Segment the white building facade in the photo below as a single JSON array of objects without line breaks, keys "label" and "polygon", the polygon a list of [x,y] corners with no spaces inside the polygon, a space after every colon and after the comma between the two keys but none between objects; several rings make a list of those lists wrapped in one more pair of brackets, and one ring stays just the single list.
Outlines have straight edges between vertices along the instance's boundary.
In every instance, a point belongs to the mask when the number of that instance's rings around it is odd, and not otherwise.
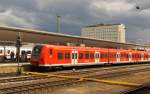
[{"label": "white building facade", "polygon": [[125,43],[125,25],[121,24],[99,24],[97,25],[89,26],[82,28],[81,32],[81,36],[85,37],[98,39],[110,41]]}]

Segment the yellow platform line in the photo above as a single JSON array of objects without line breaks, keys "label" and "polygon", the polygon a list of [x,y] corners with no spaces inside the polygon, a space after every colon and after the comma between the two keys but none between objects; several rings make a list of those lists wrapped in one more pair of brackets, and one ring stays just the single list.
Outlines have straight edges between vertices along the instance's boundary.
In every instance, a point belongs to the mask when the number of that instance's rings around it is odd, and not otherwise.
[{"label": "yellow platform line", "polygon": [[106,80],[91,78],[89,78],[77,76],[69,76],[61,75],[49,74],[45,73],[31,72],[26,72],[23,74],[32,75],[41,75],[51,77],[57,77],[61,78],[74,79],[85,80],[97,82],[102,83],[110,84],[114,85],[118,85],[132,87],[139,87],[143,85],[141,84],[134,83],[124,82],[118,81]]}]

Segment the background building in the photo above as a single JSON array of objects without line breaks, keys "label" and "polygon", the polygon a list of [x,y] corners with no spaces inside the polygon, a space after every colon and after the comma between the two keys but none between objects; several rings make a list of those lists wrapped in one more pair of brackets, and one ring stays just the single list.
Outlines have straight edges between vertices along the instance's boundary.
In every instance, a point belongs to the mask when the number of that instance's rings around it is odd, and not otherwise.
[{"label": "background building", "polygon": [[119,42],[125,43],[125,26],[122,24],[96,24],[98,25],[87,26],[83,28],[82,28],[81,32],[81,36],[91,38],[106,40],[110,41]]}]

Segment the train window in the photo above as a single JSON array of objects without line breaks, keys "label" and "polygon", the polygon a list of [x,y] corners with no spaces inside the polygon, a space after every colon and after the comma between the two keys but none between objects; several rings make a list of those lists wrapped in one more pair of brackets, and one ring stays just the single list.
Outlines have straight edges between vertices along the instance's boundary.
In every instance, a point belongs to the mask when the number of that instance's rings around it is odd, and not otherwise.
[{"label": "train window", "polygon": [[0,54],[4,53],[3,52],[3,50],[0,50]]},{"label": "train window", "polygon": [[83,59],[83,53],[79,53],[79,59]]},{"label": "train window", "polygon": [[133,53],[132,57],[135,58]]},{"label": "train window", "polygon": [[112,58],[112,54],[109,54],[109,58]]},{"label": "train window", "polygon": [[123,54],[121,54],[121,58],[123,58]]},{"label": "train window", "polygon": [[113,54],[110,54],[110,58],[113,58]]},{"label": "train window", "polygon": [[10,50],[7,50],[7,54],[10,54]]},{"label": "train window", "polygon": [[70,53],[65,53],[65,59],[70,59]]},{"label": "train window", "polygon": [[62,60],[63,58],[63,53],[58,53],[57,56],[59,60]]},{"label": "train window", "polygon": [[112,58],[114,58],[114,54],[112,54]]},{"label": "train window", "polygon": [[135,54],[133,54],[133,58],[135,58]]},{"label": "train window", "polygon": [[113,58],[115,58],[115,54],[113,54]]},{"label": "train window", "polygon": [[126,58],[129,58],[128,55],[129,54],[126,54]]},{"label": "train window", "polygon": [[113,54],[113,58],[117,57],[115,56],[117,55]]},{"label": "train window", "polygon": [[146,55],[146,58],[148,58],[148,55]]},{"label": "train window", "polygon": [[114,54],[112,54],[112,58],[114,58]]},{"label": "train window", "polygon": [[87,59],[89,59],[89,54],[87,52],[85,55],[86,60]]},{"label": "train window", "polygon": [[106,53],[104,58],[108,58],[108,55]]},{"label": "train window", "polygon": [[[90,59],[94,59],[94,54],[92,52],[90,55]],[[98,55],[97,53],[97,57],[98,59]]]},{"label": "train window", "polygon": [[139,53],[139,58],[141,58],[141,55]]},{"label": "train window", "polygon": [[103,54],[101,54],[100,58],[103,58]]},{"label": "train window", "polygon": [[50,49],[49,52],[50,55],[52,55],[52,49]]}]

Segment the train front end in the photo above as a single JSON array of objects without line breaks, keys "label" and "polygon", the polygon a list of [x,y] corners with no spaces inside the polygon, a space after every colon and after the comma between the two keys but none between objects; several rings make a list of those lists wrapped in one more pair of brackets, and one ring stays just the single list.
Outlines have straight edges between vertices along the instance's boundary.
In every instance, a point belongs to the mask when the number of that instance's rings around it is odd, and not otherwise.
[{"label": "train front end", "polygon": [[42,51],[44,47],[43,45],[37,45],[35,46],[34,47],[32,51],[31,60],[31,65],[34,66],[39,66],[42,62],[41,58],[42,60]]}]

